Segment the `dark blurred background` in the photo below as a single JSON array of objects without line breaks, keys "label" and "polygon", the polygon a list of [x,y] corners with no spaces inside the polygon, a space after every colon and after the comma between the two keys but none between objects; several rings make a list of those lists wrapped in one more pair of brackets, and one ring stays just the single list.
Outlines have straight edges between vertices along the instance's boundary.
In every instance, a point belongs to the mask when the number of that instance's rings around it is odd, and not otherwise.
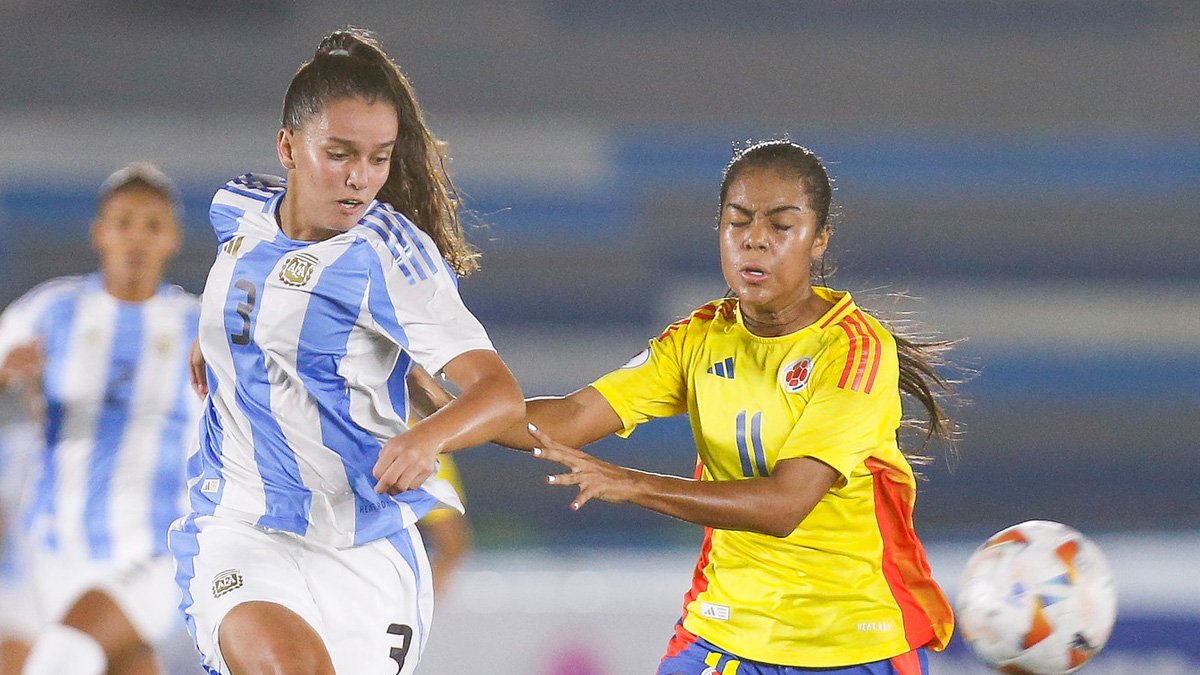
[{"label": "dark blurred background", "polygon": [[[373,28],[411,79],[436,132],[450,143],[453,170],[476,221],[470,237],[484,252],[484,270],[462,282],[463,293],[530,394],[565,393],[620,365],[665,324],[723,292],[713,228],[720,175],[734,142],[786,135],[820,153],[836,180],[835,287],[845,288],[884,318],[917,321],[946,338],[964,338],[953,359],[973,374],[960,390],[971,403],[957,412],[966,434],[953,461],[942,451],[924,473],[917,525],[927,540],[974,540],[1030,517],[1060,520],[1097,535],[1195,533],[1200,517],[1200,100],[1200,6],[1190,2],[985,2],[780,2],[527,0],[515,2],[101,2],[0,0],[0,305],[42,280],[95,267],[86,234],[99,181],[127,160],[153,159],[179,181],[186,200],[187,248],[173,267],[172,280],[199,293],[216,243],[206,223],[207,200],[222,181],[244,171],[278,173],[273,144],[283,90],[327,30],[348,24]],[[599,505],[571,514],[567,494],[541,485],[546,465],[489,446],[460,456],[478,541],[485,550],[578,550],[579,545],[657,549],[695,545],[699,530],[630,507]],[[603,456],[650,470],[690,474],[695,455],[685,420],[673,418],[595,448]]]}]

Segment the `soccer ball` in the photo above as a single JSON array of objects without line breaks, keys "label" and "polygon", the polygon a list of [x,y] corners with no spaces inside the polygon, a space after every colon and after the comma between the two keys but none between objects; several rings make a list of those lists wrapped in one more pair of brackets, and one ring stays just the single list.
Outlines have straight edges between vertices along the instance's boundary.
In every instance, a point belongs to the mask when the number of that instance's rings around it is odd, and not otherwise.
[{"label": "soccer ball", "polygon": [[1108,641],[1116,616],[1116,590],[1109,564],[1098,546],[1077,531],[1056,521],[1027,521],[996,533],[972,554],[966,566],[957,595],[957,613],[960,632],[982,662],[1002,672],[1013,674],[1057,675],[1074,672],[1094,656]]}]

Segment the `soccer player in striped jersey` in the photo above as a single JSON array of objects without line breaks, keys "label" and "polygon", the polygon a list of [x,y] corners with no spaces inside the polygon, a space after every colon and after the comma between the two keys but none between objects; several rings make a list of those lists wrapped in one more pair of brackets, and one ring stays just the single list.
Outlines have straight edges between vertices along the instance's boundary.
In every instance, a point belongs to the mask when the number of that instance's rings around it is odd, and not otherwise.
[{"label": "soccer player in striped jersey", "polygon": [[[931,414],[930,432],[948,433],[948,421],[929,389],[946,383],[930,368],[944,344],[922,345],[894,336],[843,292],[810,284],[813,265],[821,261],[829,240],[830,181],[816,155],[790,141],[769,141],[741,150],[727,167],[721,188],[718,233],[722,272],[732,292],[673,324],[628,364],[569,396],[528,400],[527,417],[537,429],[511,429],[499,441],[568,467],[571,472],[546,477],[551,484],[580,486],[571,508],[578,509],[591,499],[630,503],[705,526],[704,541],[684,609],[657,673],[663,675],[782,675],[817,670],[848,675],[926,673],[926,649],[941,650],[952,635],[952,611],[931,574],[911,520],[916,486],[911,466],[897,444],[902,390],[915,395]],[[575,449],[610,434],[627,435],[646,420],[688,413],[699,454],[695,479],[650,474],[604,462]]]},{"label": "soccer player in striped jersey", "polygon": [[[457,274],[471,271],[475,257],[463,238],[451,182],[407,80],[369,32],[347,28],[328,35],[288,86],[277,147],[287,180],[249,174],[230,181],[215,194],[209,216],[220,246],[202,298],[198,384],[207,394],[197,454],[189,461],[191,510],[169,533],[186,620],[209,673],[413,673],[427,638],[432,610],[431,573],[415,522],[440,503],[462,509],[452,486],[434,476],[439,454],[479,444],[523,419],[521,390],[457,292]],[[411,420],[406,377],[416,364],[444,374],[464,392],[455,403],[420,421]]]},{"label": "soccer player in striped jersey", "polygon": [[45,443],[26,516],[35,591],[44,618],[52,623],[39,632],[23,671],[31,674],[153,672],[156,661],[150,647],[180,625],[174,605],[173,565],[166,546],[166,528],[184,511],[186,443],[198,423],[199,407],[189,392],[187,349],[196,335],[199,307],[195,297],[162,281],[166,266],[180,245],[176,190],[166,176],[149,164],[134,164],[115,172],[103,186],[91,237],[101,259],[99,273],[48,281],[16,301],[0,317],[0,384],[23,385],[40,404]]},{"label": "soccer player in striped jersey", "polygon": [[21,672],[32,638],[38,627],[36,619],[38,613],[32,594],[26,539],[20,517],[32,464],[40,454],[43,433],[40,426],[27,419],[19,419],[0,425],[0,675],[16,675]]}]

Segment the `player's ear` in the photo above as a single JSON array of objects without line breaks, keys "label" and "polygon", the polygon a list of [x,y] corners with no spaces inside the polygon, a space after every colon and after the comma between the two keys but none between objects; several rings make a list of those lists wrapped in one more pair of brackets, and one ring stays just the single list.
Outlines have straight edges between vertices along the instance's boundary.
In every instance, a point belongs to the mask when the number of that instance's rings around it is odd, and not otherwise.
[{"label": "player's ear", "polygon": [[281,128],[278,134],[277,141],[277,150],[279,159],[284,168],[290,171],[296,168],[293,142],[294,134],[291,129]]},{"label": "player's ear", "polygon": [[828,225],[820,229],[815,236],[810,253],[810,257],[815,260],[819,258],[825,253],[830,239],[831,229]]}]

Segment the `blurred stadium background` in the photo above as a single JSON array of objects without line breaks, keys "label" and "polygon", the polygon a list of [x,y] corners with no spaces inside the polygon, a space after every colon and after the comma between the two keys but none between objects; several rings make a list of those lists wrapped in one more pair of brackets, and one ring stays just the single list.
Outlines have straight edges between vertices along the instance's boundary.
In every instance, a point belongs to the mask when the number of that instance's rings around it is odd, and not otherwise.
[{"label": "blurred stadium background", "polygon": [[[951,592],[970,548],[1001,527],[1036,517],[1067,522],[1101,541],[1116,566],[1122,609],[1112,641],[1092,672],[1195,672],[1200,669],[1200,450],[1200,6],[1189,2],[1080,1],[840,2],[549,0],[378,3],[263,0],[166,3],[0,0],[0,305],[48,277],[94,269],[86,234],[99,181],[127,160],[152,159],[178,180],[185,195],[186,246],[170,277],[198,293],[215,249],[205,210],[214,187],[244,170],[278,173],[272,142],[285,83],[327,29],[350,23],[375,29],[412,80],[436,131],[450,143],[457,180],[481,226],[470,234],[485,254],[483,271],[463,282],[463,293],[530,394],[567,392],[622,363],[665,324],[723,292],[712,229],[720,174],[734,140],[786,134],[820,153],[835,176],[841,210],[832,250],[840,269],[833,281],[885,316],[914,318],[950,338],[967,336],[955,359],[979,374],[962,388],[973,403],[958,413],[966,432],[959,459],[928,465],[916,516],[938,578]],[[541,485],[544,465],[491,446],[460,457],[479,550],[441,607],[423,672],[605,675],[652,671],[678,614],[700,537],[699,529],[627,507],[598,504],[570,514],[567,494]],[[688,474],[695,458],[684,420],[651,424],[626,441],[604,442],[598,454],[647,469]],[[935,672],[969,672],[968,659],[957,643]]]}]

